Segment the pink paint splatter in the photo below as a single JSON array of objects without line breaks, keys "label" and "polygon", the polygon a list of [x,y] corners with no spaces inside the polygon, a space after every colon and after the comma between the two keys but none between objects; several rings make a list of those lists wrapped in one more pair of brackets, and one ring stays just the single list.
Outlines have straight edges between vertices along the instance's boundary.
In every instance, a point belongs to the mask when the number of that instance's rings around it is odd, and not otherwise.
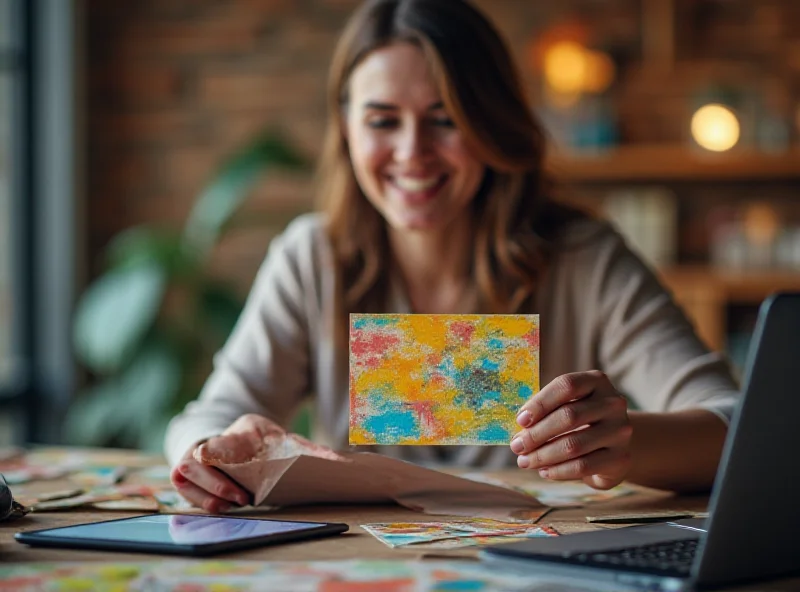
[{"label": "pink paint splatter", "polygon": [[524,340],[533,348],[537,350],[539,349],[540,341],[539,333],[538,329],[529,332],[524,335]]},{"label": "pink paint splatter", "polygon": [[454,322],[450,324],[450,331],[468,345],[475,331],[475,327],[473,324],[462,322]]},{"label": "pink paint splatter", "polygon": [[352,355],[358,357],[375,355],[382,356],[389,350],[395,348],[400,344],[400,340],[398,336],[390,334],[376,333],[367,333],[366,336],[360,331],[354,333],[350,346]]}]

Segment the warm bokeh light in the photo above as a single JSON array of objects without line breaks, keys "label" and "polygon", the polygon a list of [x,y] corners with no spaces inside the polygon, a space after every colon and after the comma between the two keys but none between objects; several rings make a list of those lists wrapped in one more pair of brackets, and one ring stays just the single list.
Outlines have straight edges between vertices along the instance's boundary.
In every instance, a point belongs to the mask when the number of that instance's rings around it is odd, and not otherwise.
[{"label": "warm bokeh light", "polygon": [[583,89],[587,74],[587,63],[584,47],[573,41],[564,41],[555,44],[546,51],[544,59],[544,75],[549,86],[557,92],[565,94],[579,94]]},{"label": "warm bokeh light", "polygon": [[740,124],[735,114],[726,106],[719,104],[707,104],[696,111],[691,120],[691,134],[699,146],[711,151],[721,152],[733,148],[740,139]]},{"label": "warm bokeh light", "polygon": [[554,104],[573,104],[582,93],[594,93],[599,94],[607,90],[615,78],[615,66],[612,59],[602,52],[590,50],[580,43],[570,40],[563,40],[553,44],[545,51],[543,61],[543,71],[546,84],[546,95]]},{"label": "warm bokeh light", "polygon": [[586,78],[584,82],[584,90],[588,92],[600,94],[604,92],[611,86],[616,74],[616,68],[614,63],[610,56],[604,53],[596,51],[588,51],[585,53],[586,63]]},{"label": "warm bokeh light", "polygon": [[748,205],[744,210],[742,218],[743,229],[746,237],[752,244],[761,245],[769,245],[774,241],[779,231],[781,223],[779,215],[775,207],[771,204],[767,202],[756,202]]}]

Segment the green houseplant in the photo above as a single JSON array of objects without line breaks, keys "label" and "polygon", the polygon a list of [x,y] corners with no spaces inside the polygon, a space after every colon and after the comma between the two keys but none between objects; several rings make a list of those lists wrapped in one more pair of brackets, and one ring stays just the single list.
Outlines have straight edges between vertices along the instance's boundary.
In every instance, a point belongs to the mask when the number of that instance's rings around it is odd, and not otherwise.
[{"label": "green houseplant", "polygon": [[76,397],[68,410],[64,427],[66,441],[77,444],[160,449],[167,421],[197,395],[205,378],[210,358],[231,332],[244,303],[237,291],[210,275],[207,262],[218,240],[231,229],[235,214],[265,172],[276,169],[305,170],[308,162],[278,134],[271,131],[260,136],[226,161],[199,195],[183,229],[166,229],[151,225],[130,228],[116,236],[107,247],[106,270],[83,293],[76,308],[73,327],[73,343],[76,356],[93,375],[93,383]]}]

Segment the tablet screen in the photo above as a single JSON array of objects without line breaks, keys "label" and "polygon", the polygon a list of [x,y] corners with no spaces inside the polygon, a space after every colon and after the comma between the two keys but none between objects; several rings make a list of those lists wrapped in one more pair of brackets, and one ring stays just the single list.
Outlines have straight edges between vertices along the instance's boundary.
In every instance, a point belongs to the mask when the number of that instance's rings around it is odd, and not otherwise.
[{"label": "tablet screen", "polygon": [[57,539],[88,539],[100,541],[132,542],[139,543],[200,545],[221,543],[319,527],[325,524],[319,523],[248,519],[224,516],[176,515],[153,515],[100,523],[72,526],[49,530],[37,531],[37,535]]}]

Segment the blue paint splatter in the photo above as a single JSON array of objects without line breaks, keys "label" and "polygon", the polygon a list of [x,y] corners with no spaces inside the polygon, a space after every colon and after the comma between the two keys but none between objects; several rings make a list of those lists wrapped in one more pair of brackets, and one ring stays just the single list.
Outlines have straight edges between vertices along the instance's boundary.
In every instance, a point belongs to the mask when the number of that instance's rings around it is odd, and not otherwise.
[{"label": "blue paint splatter", "polygon": [[356,316],[352,323],[354,329],[365,329],[395,325],[397,324],[398,319],[393,317],[375,316]]},{"label": "blue paint splatter", "polygon": [[457,581],[453,580],[451,581],[437,582],[433,592],[477,592],[488,589],[487,588],[486,582],[475,580],[461,580]]},{"label": "blue paint splatter", "polygon": [[[363,424],[364,429],[375,436],[378,441],[389,444],[396,443],[408,439],[420,439],[420,426],[415,415],[411,410],[399,408],[395,405],[378,405],[378,413],[366,419]],[[375,400],[372,395],[370,399]]]},{"label": "blue paint splatter", "polygon": [[504,345],[502,340],[494,338],[491,338],[487,343],[488,346],[493,349],[503,349]]},{"label": "blue paint splatter", "polygon": [[481,366],[484,370],[491,371],[497,371],[499,368],[499,364],[495,361],[491,360],[487,358],[481,359]]},{"label": "blue paint splatter", "polygon": [[437,365],[437,369],[441,376],[453,380],[457,380],[459,374],[454,365],[452,358],[448,357],[444,357],[441,362]]},{"label": "blue paint splatter", "polygon": [[505,427],[498,423],[493,423],[479,430],[477,434],[477,441],[486,442],[494,442],[503,441],[509,439],[511,435],[507,427]]},{"label": "blue paint splatter", "polygon": [[532,396],[533,392],[529,385],[521,385],[519,388],[518,392],[519,396],[527,400],[528,399]]},{"label": "blue paint splatter", "polygon": [[488,403],[497,403],[501,402],[502,396],[499,391],[486,391],[483,398],[485,404]]}]

